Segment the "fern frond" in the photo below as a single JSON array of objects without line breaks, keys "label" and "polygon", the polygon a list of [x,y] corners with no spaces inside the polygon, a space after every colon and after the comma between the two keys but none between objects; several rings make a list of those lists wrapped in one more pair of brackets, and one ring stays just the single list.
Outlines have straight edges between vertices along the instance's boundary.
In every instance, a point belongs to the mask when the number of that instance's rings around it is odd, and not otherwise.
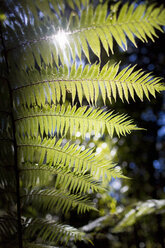
[{"label": "fern frond", "polygon": [[133,130],[138,130],[138,127],[132,123],[132,120],[128,120],[128,116],[123,114],[121,115],[114,114],[113,111],[109,112],[98,108],[96,109],[91,107],[89,108],[85,106],[83,107],[76,108],[76,106],[71,107],[69,104],[67,108],[65,105],[60,106],[60,105],[55,106],[55,105],[50,106],[46,104],[43,108],[37,107],[28,109],[26,108],[22,108],[18,110],[17,119],[15,120],[17,132],[21,135],[31,135],[36,137],[39,135],[44,136],[44,134],[54,136],[55,131],[57,135],[65,136],[69,132],[71,137],[76,135],[79,130],[84,138],[87,131],[90,135],[93,130],[95,135],[102,134],[107,130],[109,134],[112,138],[115,131],[118,136],[125,135],[129,133]]},{"label": "fern frond", "polygon": [[58,173],[56,181],[56,185],[58,186],[58,184],[60,188],[64,190],[68,189],[69,191],[77,193],[89,193],[91,189],[92,192],[102,192],[106,190],[100,185],[100,184],[98,181],[94,180],[94,178],[87,174],[88,175],[80,174],[81,173],[67,172],[67,173],[62,170],[61,173]]},{"label": "fern frond", "polygon": [[161,78],[155,77],[141,70],[133,71],[135,67],[126,67],[119,73],[119,64],[110,65],[107,63],[99,73],[99,65],[94,64],[90,68],[87,64],[83,70],[82,65],[80,65],[76,70],[76,66],[74,63],[70,70],[67,66],[56,68],[51,67],[43,68],[40,73],[36,70],[29,71],[29,73],[23,71],[9,79],[13,82],[13,89],[14,97],[16,104],[18,100],[24,105],[29,107],[32,105],[44,106],[46,102],[50,104],[52,103],[56,104],[61,101],[65,102],[67,92],[71,93],[72,97],[72,103],[74,103],[77,94],[80,103],[82,106],[83,94],[89,104],[96,104],[99,96],[100,91],[104,104],[105,104],[107,97],[111,103],[113,97],[115,101],[118,96],[123,102],[125,98],[128,103],[130,96],[135,101],[135,94],[143,101],[144,94],[149,100],[149,93],[155,97],[155,93],[158,92],[163,91],[165,87],[161,82]]},{"label": "fern frond", "polygon": [[36,236],[42,240],[42,242],[53,242],[58,243],[58,242],[67,244],[70,239],[71,239],[75,240],[73,241],[84,240],[85,236],[85,233],[82,232],[77,229],[72,227],[68,225],[63,225],[54,221],[50,221],[43,219],[35,219],[30,223],[26,229],[26,234],[25,232],[26,237],[31,239],[32,237],[36,237]]},{"label": "fern frond", "polygon": [[[113,38],[123,50],[127,50],[127,37],[136,47],[135,37],[136,37],[146,43],[150,39],[154,40],[154,37],[157,37],[155,30],[163,31],[161,25],[165,25],[165,9],[152,5],[148,8],[146,4],[140,4],[135,7],[135,3],[128,5],[128,3],[124,4],[119,12],[115,12],[108,14],[108,7],[107,2],[104,4],[99,4],[94,11],[92,5],[89,5],[81,12],[80,21],[77,13],[71,17],[68,26],[68,21],[65,17],[61,18],[61,23],[66,23],[64,28],[59,22],[55,14],[53,20],[48,20],[46,19],[44,24],[39,22],[35,25],[30,24],[26,26],[22,24],[20,19],[20,26],[13,22],[13,29],[8,27],[8,39],[6,42],[8,46],[9,55],[11,58],[10,63],[14,62],[26,68],[26,66],[30,67],[35,65],[36,60],[39,66],[41,66],[42,60],[47,64],[52,64],[54,59],[57,65],[59,56],[62,63],[70,59],[70,55],[74,60],[77,54],[81,60],[81,56],[82,50],[89,61],[90,61],[88,43],[94,53],[100,58],[100,40],[108,55],[109,53],[109,47],[113,53]],[[61,40],[59,37],[59,29],[64,29],[63,36],[65,36],[65,42],[62,48],[61,44]]]},{"label": "fern frond", "polygon": [[6,239],[5,238],[13,235],[17,233],[17,218],[16,220],[15,216],[7,214],[3,214],[5,215],[0,216],[0,232],[1,238],[2,238]]},{"label": "fern frond", "polygon": [[[19,162],[20,166],[23,161],[28,162],[36,163],[40,165],[46,164],[50,166],[65,168],[83,174],[89,171],[91,175],[93,175],[95,179],[100,179],[98,178],[102,177],[103,182],[105,178],[111,179],[112,174],[110,170],[114,167],[114,163],[111,161],[103,159],[102,157],[93,153],[91,149],[86,149],[82,152],[80,146],[67,142],[63,147],[62,144],[62,139],[56,141],[56,138],[50,139],[45,138],[42,142],[40,137],[34,139],[28,138],[23,139],[18,137],[18,149],[20,161]],[[121,172],[118,176],[121,177]],[[118,174],[116,171],[116,176]]]},{"label": "fern frond", "polygon": [[50,188],[52,189],[33,190],[27,194],[26,194],[21,197],[22,199],[22,203],[26,205],[31,204],[36,208],[44,210],[50,210],[48,211],[54,210],[61,211],[67,213],[70,209],[75,208],[76,208],[78,213],[83,213],[90,210],[96,210],[96,209],[88,199],[81,195],[76,194],[70,194],[69,192],[60,190],[54,188]]},{"label": "fern frond", "polygon": [[82,4],[84,7],[85,7],[89,5],[90,1],[88,0],[68,0],[67,3],[72,9],[75,9],[76,6],[80,11],[81,9]]},{"label": "fern frond", "polygon": [[[42,12],[42,13],[45,17],[49,16],[52,20],[57,20],[57,16],[53,13],[56,12],[60,18],[61,16],[60,10],[63,14],[64,13],[66,1],[62,0],[58,0],[54,1],[52,0],[48,0],[50,1],[35,1],[35,5],[30,4],[27,2],[26,1],[26,5],[21,1],[19,2],[23,5],[23,9],[26,11],[26,15],[29,15],[29,10],[30,10],[32,14],[33,12],[33,16],[36,16],[35,21],[37,21],[37,12],[38,10]],[[26,7],[26,8],[24,7],[25,5]],[[51,9],[50,7],[51,4]]]},{"label": "fern frond", "polygon": [[42,165],[40,166],[36,164],[30,164],[26,164],[21,167],[23,168],[20,168],[20,179],[22,180],[22,184],[27,187],[35,186],[44,185],[48,182],[52,175],[57,175],[55,188],[56,187],[60,187],[60,189],[66,190],[66,189],[73,193],[83,193],[88,192],[92,189],[92,192],[103,192],[105,189],[101,186],[99,182],[94,180],[90,175],[86,175],[72,171],[67,170],[69,169],[61,168],[59,164],[58,167],[51,167],[46,165]]},{"label": "fern frond", "polygon": [[[34,19],[37,19],[37,10],[41,11],[44,16],[49,16],[52,20],[56,18],[56,16],[54,13],[55,11],[57,15],[58,14],[59,17],[61,17],[61,11],[63,14],[67,5],[72,9],[73,9],[77,8],[81,10],[81,5],[86,6],[90,5],[89,4],[89,0],[59,0],[53,1],[55,0],[43,1],[44,2],[39,1],[35,1],[35,5],[31,5],[27,1],[25,5],[24,1],[19,0],[19,12],[23,8],[27,16],[29,16],[29,10],[36,18]],[[9,3],[11,8],[14,6],[14,0]],[[13,2],[13,4],[11,3],[12,2]],[[50,7],[51,4],[51,9]]]},{"label": "fern frond", "polygon": [[[157,29],[163,32],[160,26],[165,24],[165,10],[160,7],[156,8],[154,4],[147,8],[146,4],[140,4],[135,7],[135,2],[129,6],[128,2],[124,4],[119,12],[110,13],[107,18],[108,9],[107,1],[104,5],[98,5],[94,12],[93,10],[93,6],[88,5],[88,8],[83,10],[81,14],[80,20],[77,24],[77,27],[70,25],[69,29],[72,32],[68,33],[68,39],[71,40],[69,44],[71,48],[76,47],[77,43],[80,42],[85,55],[90,62],[88,49],[87,42],[95,54],[100,58],[100,40],[108,55],[109,53],[109,48],[113,53],[113,39],[115,39],[117,43],[123,50],[127,50],[127,38],[129,38],[136,47],[136,43],[134,37],[140,38],[143,42],[147,42],[149,38],[154,40],[154,37],[157,37],[155,30]],[[81,58],[80,53],[79,56]]]}]

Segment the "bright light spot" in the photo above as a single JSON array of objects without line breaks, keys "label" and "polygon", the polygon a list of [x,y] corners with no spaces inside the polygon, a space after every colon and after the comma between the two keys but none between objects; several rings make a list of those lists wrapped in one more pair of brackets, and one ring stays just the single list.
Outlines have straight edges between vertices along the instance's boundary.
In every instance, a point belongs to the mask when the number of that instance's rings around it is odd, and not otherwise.
[{"label": "bright light spot", "polygon": [[96,153],[99,154],[102,150],[101,146],[100,148],[99,146],[96,150]]},{"label": "bright light spot", "polygon": [[121,187],[121,182],[116,179],[112,184],[112,186],[115,190],[119,190]]},{"label": "bright light spot", "polygon": [[116,172],[120,172],[121,170],[120,166],[116,166],[115,169]]},{"label": "bright light spot", "polygon": [[82,145],[81,147],[81,151],[84,151],[85,149],[85,145]]},{"label": "bright light spot", "polygon": [[118,140],[117,136],[116,138],[115,136],[112,140],[113,143],[116,143]]},{"label": "bright light spot", "polygon": [[90,133],[87,132],[85,136],[88,140],[90,137]]},{"label": "bright light spot", "polygon": [[39,176],[38,178],[37,176],[36,184],[39,184],[40,182]]},{"label": "bright light spot", "polygon": [[119,206],[116,208],[117,212],[117,213],[121,213],[124,209],[122,206]]},{"label": "bright light spot", "polygon": [[139,246],[140,248],[144,248],[145,247],[145,243],[141,242],[140,241]]},{"label": "bright light spot", "polygon": [[129,187],[127,185],[123,187],[122,186],[121,193],[124,193],[128,191]]},{"label": "bright light spot", "polygon": [[52,215],[48,214],[47,213],[46,218],[47,220],[51,221],[52,219]]},{"label": "bright light spot", "polygon": [[82,142],[78,139],[76,139],[75,144],[80,144]]},{"label": "bright light spot", "polygon": [[101,134],[99,132],[94,138],[95,142],[96,141],[101,137]]},{"label": "bright light spot", "polygon": [[93,148],[95,145],[94,141],[93,143],[92,141],[89,145],[90,148]]},{"label": "bright light spot", "polygon": [[64,49],[66,45],[68,42],[67,35],[63,30],[59,30],[57,34],[52,36],[53,40],[56,40],[60,46],[62,50],[63,49]]},{"label": "bright light spot", "polygon": [[95,133],[93,129],[91,132],[91,135],[95,135]]},{"label": "bright light spot", "polygon": [[68,140],[67,139],[63,139],[62,141],[62,145],[65,145],[66,144]]},{"label": "bright light spot", "polygon": [[107,146],[107,143],[103,142],[105,143],[101,143],[103,144],[101,145],[104,150]]},{"label": "bright light spot", "polygon": [[81,132],[78,131],[76,134],[76,137],[80,137],[81,136]]},{"label": "bright light spot", "polygon": [[117,148],[115,147],[114,146],[110,153],[112,155],[110,156],[115,156],[116,152],[117,152]]}]

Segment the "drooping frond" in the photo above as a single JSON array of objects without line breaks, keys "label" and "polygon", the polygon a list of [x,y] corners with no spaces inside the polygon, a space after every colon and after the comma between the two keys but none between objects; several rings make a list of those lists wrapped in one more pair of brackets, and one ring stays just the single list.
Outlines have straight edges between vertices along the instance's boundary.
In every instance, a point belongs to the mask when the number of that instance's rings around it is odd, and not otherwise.
[{"label": "drooping frond", "polygon": [[47,210],[51,211],[52,210],[61,211],[66,213],[71,209],[76,208],[78,213],[84,213],[87,211],[92,210],[96,210],[96,209],[88,199],[88,198],[81,195],[75,194],[70,194],[69,192],[60,190],[53,188],[49,189],[45,189],[35,190],[35,189],[28,193],[22,196],[22,203],[26,206],[29,204],[43,211],[43,210]]},{"label": "drooping frond", "polygon": [[[111,13],[107,16],[107,2],[103,5],[98,5],[94,12],[93,10],[93,6],[88,6],[88,8],[83,10],[81,14],[80,21],[75,17],[68,29],[72,31],[67,34],[70,46],[73,51],[73,46],[76,46],[79,41],[86,56],[89,61],[89,55],[87,42],[95,54],[100,58],[100,40],[108,55],[109,53],[109,48],[113,53],[113,39],[115,39],[117,43],[123,50],[127,50],[127,38],[132,41],[136,47],[136,43],[134,37],[140,38],[143,42],[147,42],[149,38],[153,40],[156,35],[155,30],[156,29],[163,31],[160,27],[160,25],[164,25],[165,21],[164,14],[165,10],[161,8],[155,8],[155,5],[151,5],[148,9],[145,4],[138,5],[135,9],[135,5],[134,3],[129,6],[129,3],[124,4],[119,13],[115,12]],[[78,54],[81,59],[80,51]],[[78,22],[75,24],[76,20]],[[79,48],[76,47],[78,51]]]},{"label": "drooping frond", "polygon": [[85,97],[89,104],[96,104],[100,91],[104,103],[104,105],[107,97],[111,103],[113,97],[115,101],[118,96],[123,102],[125,98],[128,102],[130,97],[134,100],[136,94],[142,101],[145,95],[149,100],[149,93],[155,97],[155,93],[164,90],[165,86],[160,82],[162,78],[155,77],[143,71],[139,70],[133,72],[134,67],[129,68],[129,66],[125,68],[119,73],[119,64],[110,65],[107,63],[99,73],[99,65],[94,64],[90,68],[87,64],[83,70],[82,65],[80,65],[76,70],[76,66],[74,63],[70,70],[66,65],[57,69],[52,67],[47,67],[45,71],[44,67],[39,73],[36,69],[28,72],[28,73],[22,70],[17,74],[12,73],[10,80],[12,81],[14,98],[17,104],[21,103],[28,106],[35,105],[42,106],[46,103],[52,103],[56,104],[61,101],[65,102],[67,92],[71,93],[72,97],[72,103],[74,103],[77,94],[80,104],[82,105],[83,96]]},{"label": "drooping frond", "polygon": [[52,242],[56,243],[59,242],[67,244],[70,239],[75,240],[75,241],[84,239],[85,237],[85,233],[82,232],[77,229],[72,227],[68,225],[63,225],[54,221],[50,221],[43,219],[35,219],[30,223],[26,229],[26,233],[25,234],[27,238],[31,239],[31,238],[36,236],[41,239],[43,243],[46,242]]},{"label": "drooping frond", "polygon": [[21,134],[29,136],[31,133],[32,137],[40,135],[42,138],[44,134],[54,136],[55,132],[58,135],[65,136],[69,130],[70,136],[75,136],[78,131],[82,134],[83,138],[88,131],[90,135],[93,130],[95,135],[97,135],[100,133],[104,135],[105,129],[112,138],[115,131],[118,136],[125,135],[129,133],[133,130],[138,130],[137,126],[133,124],[132,120],[129,120],[127,115],[121,114],[123,115],[114,114],[113,111],[109,112],[98,108],[95,109],[91,107],[89,109],[87,106],[76,108],[76,106],[71,107],[71,105],[66,106],[64,105],[60,106],[60,105],[55,106],[55,105],[50,106],[46,104],[43,108],[38,107],[30,108],[31,109],[23,108],[19,109],[17,115],[16,124],[17,132]]},{"label": "drooping frond", "polygon": [[[29,162],[36,163],[40,165],[45,164],[52,166],[63,168],[71,170],[74,170],[75,173],[79,173],[83,174],[89,171],[91,175],[93,175],[98,180],[101,176],[103,181],[106,177],[110,180],[112,175],[111,171],[114,167],[114,163],[111,161],[103,159],[102,157],[93,153],[91,149],[86,149],[82,152],[80,146],[67,142],[63,147],[62,144],[62,139],[56,141],[55,137],[52,139],[45,139],[41,142],[41,138],[18,138],[18,149],[20,160],[20,164],[23,162]],[[117,176],[122,177],[121,173],[114,169],[113,173]]]},{"label": "drooping frond", "polygon": [[[58,65],[59,56],[62,63],[69,60],[70,54],[74,60],[77,54],[80,59],[82,50],[90,62],[88,44],[96,55],[100,58],[100,40],[108,55],[109,53],[109,47],[113,53],[113,38],[123,50],[127,49],[127,38],[132,41],[136,47],[135,37],[136,37],[146,43],[150,39],[154,40],[154,37],[157,37],[155,30],[159,30],[162,31],[161,26],[165,24],[165,10],[160,7],[156,7],[152,5],[148,7],[144,4],[140,4],[135,7],[135,3],[129,5],[128,3],[124,4],[119,12],[108,13],[107,1],[105,4],[99,4],[94,11],[93,5],[89,5],[85,9],[81,11],[80,20],[76,11],[71,15],[69,21],[66,19],[65,14],[61,18],[60,16],[61,24],[55,14],[52,20],[45,20],[33,25],[29,19],[28,25],[23,25],[21,18],[18,18],[19,26],[16,21],[12,27],[7,26],[7,30],[8,30],[6,43],[8,48],[8,53],[11,58],[10,63],[17,63],[21,66],[28,66],[30,67],[35,65],[36,60],[39,66],[41,66],[42,60],[47,64],[52,64],[54,59]],[[28,7],[28,1],[27,3],[27,9]],[[44,6],[43,8],[42,7],[44,13]],[[61,25],[62,23],[66,25]]]},{"label": "drooping frond", "polygon": [[44,185],[48,182],[49,182],[50,177],[54,175],[57,175],[55,187],[59,187],[64,190],[69,190],[70,192],[81,193],[89,192],[91,189],[93,193],[94,192],[102,192],[105,190],[100,184],[98,181],[94,180],[94,178],[87,174],[87,175],[68,170],[69,169],[61,168],[60,165],[56,167],[44,165],[39,166],[38,164],[24,164],[20,169],[20,179],[22,180],[22,184],[27,187],[35,186]]}]

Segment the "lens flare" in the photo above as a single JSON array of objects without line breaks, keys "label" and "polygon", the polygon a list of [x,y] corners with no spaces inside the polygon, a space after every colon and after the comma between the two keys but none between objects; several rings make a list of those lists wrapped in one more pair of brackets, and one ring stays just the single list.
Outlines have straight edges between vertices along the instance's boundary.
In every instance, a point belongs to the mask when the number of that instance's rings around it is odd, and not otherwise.
[{"label": "lens flare", "polygon": [[57,42],[61,48],[62,49],[64,49],[66,46],[68,42],[67,35],[63,30],[59,30],[57,34],[55,35],[53,35],[53,40]]}]

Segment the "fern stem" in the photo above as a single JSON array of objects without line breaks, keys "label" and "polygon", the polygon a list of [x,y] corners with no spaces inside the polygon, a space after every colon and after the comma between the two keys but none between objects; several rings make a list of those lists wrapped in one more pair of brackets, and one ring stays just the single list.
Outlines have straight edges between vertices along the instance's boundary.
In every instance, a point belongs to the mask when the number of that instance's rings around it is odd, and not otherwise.
[{"label": "fern stem", "polygon": [[[23,248],[22,234],[21,217],[21,211],[20,194],[19,176],[19,169],[17,163],[17,148],[16,135],[15,137],[16,130],[14,118],[13,109],[14,108],[13,104],[13,100],[12,89],[9,80],[6,80],[8,85],[10,102],[11,111],[10,116],[11,114],[11,118],[13,130],[13,136],[14,154],[14,164],[15,172],[16,186],[16,190],[17,208],[17,218],[18,236],[18,240],[19,248]],[[0,21],[0,35],[2,44],[4,51],[4,55],[5,59],[6,67],[7,74],[9,74],[9,68],[7,56],[7,52],[4,41],[2,31],[2,24]]]},{"label": "fern stem", "polygon": [[[121,83],[121,82],[127,84],[127,80],[122,80],[124,81],[119,80],[109,79],[101,79],[97,78],[95,79],[89,78],[73,79],[67,78],[69,79],[60,79],[56,78],[58,79],[46,80],[44,80],[37,82],[32,83],[20,86],[16,87],[18,88],[13,88],[12,91],[14,92],[21,89],[37,85],[42,84],[52,83],[59,82],[74,82],[82,84],[83,81],[87,82],[88,81],[99,82],[97,83],[102,82],[106,82]],[[128,82],[133,84],[134,82],[135,81],[131,80]]]}]

